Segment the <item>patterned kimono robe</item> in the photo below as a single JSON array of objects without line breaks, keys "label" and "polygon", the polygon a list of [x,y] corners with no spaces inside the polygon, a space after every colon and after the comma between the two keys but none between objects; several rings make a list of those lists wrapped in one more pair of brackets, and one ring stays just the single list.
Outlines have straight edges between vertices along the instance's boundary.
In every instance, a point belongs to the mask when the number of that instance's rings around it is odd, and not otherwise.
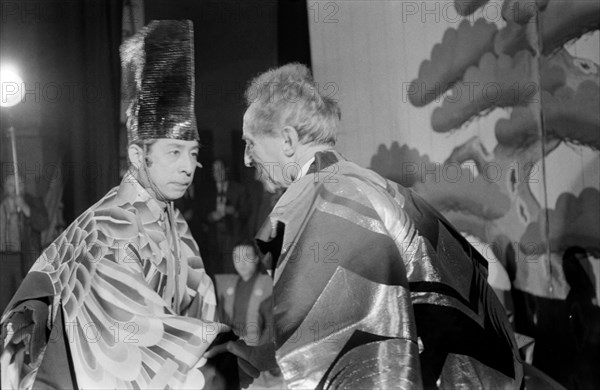
[{"label": "patterned kimono robe", "polygon": [[515,340],[503,308],[486,281],[487,263],[447,221],[413,192],[370,171],[345,160],[335,151],[317,153],[308,174],[291,185],[280,199],[257,238],[262,250],[271,254],[274,261],[265,265],[274,275],[274,310],[276,357],[289,388],[349,388],[372,389],[431,387],[477,389],[519,388],[522,376]]},{"label": "patterned kimono robe", "polygon": [[163,388],[203,388],[204,376],[198,368],[206,361],[200,358],[223,327],[214,321],[216,301],[212,282],[205,272],[196,242],[191,237],[187,224],[171,204],[160,203],[127,174],[121,184],[81,215],[44,252],[31,269],[2,317],[4,351],[2,355],[2,388],[25,388],[41,386],[90,389]]}]

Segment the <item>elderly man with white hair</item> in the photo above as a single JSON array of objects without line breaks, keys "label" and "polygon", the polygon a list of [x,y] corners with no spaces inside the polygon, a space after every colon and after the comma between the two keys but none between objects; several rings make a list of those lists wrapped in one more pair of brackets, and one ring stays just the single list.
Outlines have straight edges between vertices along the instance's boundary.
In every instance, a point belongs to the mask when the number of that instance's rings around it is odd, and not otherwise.
[{"label": "elderly man with white hair", "polygon": [[522,371],[514,336],[504,310],[486,280],[487,263],[445,218],[413,192],[347,160],[335,148],[341,111],[336,102],[321,94],[308,69],[300,64],[289,64],[262,74],[252,81],[246,93],[248,106],[243,123],[243,137],[246,142],[245,159],[247,165],[256,167],[271,187],[286,189],[257,237],[261,250],[270,254],[266,266],[274,278],[273,301],[274,329],[272,343],[250,348],[239,341],[213,348],[208,357],[227,349],[262,370],[278,363],[289,388],[451,388],[487,389],[520,388]]}]

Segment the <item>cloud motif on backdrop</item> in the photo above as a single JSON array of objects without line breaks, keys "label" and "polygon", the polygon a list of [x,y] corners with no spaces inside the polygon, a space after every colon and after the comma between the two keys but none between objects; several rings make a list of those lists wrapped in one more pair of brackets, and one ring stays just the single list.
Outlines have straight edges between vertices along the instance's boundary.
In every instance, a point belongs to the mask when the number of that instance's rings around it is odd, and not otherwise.
[{"label": "cloud motif on backdrop", "polygon": [[[579,86],[576,92],[566,87],[560,87],[554,95],[544,91],[542,96],[546,134],[547,137],[567,142],[584,145],[596,149],[600,149],[600,110],[600,93],[596,84],[586,81]],[[495,132],[499,144],[512,149],[529,147],[539,140],[540,136],[537,123],[531,110],[527,108],[518,107],[513,109],[509,119],[501,119],[496,123]]]},{"label": "cloud motif on backdrop", "polygon": [[583,82],[574,92],[571,88],[565,87],[559,88],[556,93],[552,95],[545,93],[542,95],[543,101],[543,108],[546,125],[546,130],[548,134],[564,141],[585,145],[593,148],[597,150],[600,148],[600,92],[598,84],[589,81]]},{"label": "cloud motif on backdrop", "polygon": [[600,193],[597,189],[588,187],[577,196],[570,193],[564,193],[558,198],[554,209],[545,209],[541,212],[536,220],[529,224],[520,241],[521,246],[526,246],[530,243],[540,244],[529,248],[537,249],[537,254],[544,253],[547,249],[547,242],[545,238],[545,225],[544,220],[547,211],[550,223],[549,228],[550,234],[549,239],[552,250],[560,253],[570,246],[581,246],[596,254],[596,256],[600,255],[598,248],[589,243],[598,243],[600,236]]},{"label": "cloud motif on backdrop", "polygon": [[441,44],[436,44],[432,50],[431,60],[424,60],[419,69],[419,77],[411,83],[409,99],[412,104],[417,107],[425,106],[433,101],[440,95],[446,91],[457,81],[461,79],[467,68],[478,63],[481,55],[493,49],[493,37],[497,31],[496,25],[488,22],[483,19],[479,19],[472,25],[466,20],[460,23],[458,29],[449,29],[445,32]]},{"label": "cloud motif on backdrop", "polygon": [[[502,16],[508,23],[508,28],[503,35],[508,36],[515,36],[520,26],[526,26],[539,9],[539,17],[541,29],[542,53],[549,54],[560,48],[573,39],[577,38],[590,31],[597,30],[600,23],[600,2],[587,0],[554,1],[546,0],[504,0],[502,8]],[[484,6],[489,0],[455,0],[455,7],[460,15],[465,16],[473,14],[476,10]],[[509,42],[505,41],[504,47],[512,46]]]},{"label": "cloud motif on backdrop", "polygon": [[474,151],[456,150],[449,159],[442,164],[431,162],[427,155],[421,155],[417,149],[404,145],[400,146],[397,142],[393,142],[389,149],[384,145],[380,145],[377,154],[372,157],[370,167],[383,176],[399,183],[406,187],[412,187],[423,196],[429,202],[446,211],[458,211],[472,215],[474,218],[481,219],[482,223],[499,218],[506,214],[510,207],[510,198],[506,196],[497,183],[485,174],[480,174],[485,168],[478,164],[463,166],[466,161],[472,161],[476,159],[473,155]]},{"label": "cloud motif on backdrop", "polygon": [[416,182],[422,181],[422,172],[430,172],[436,167],[427,155],[421,155],[416,148],[411,148],[404,143],[401,147],[398,142],[393,142],[389,149],[383,144],[379,146],[377,154],[371,158],[370,168],[381,175],[406,187],[413,187]]},{"label": "cloud motif on backdrop", "polygon": [[[496,121],[495,126],[482,127],[481,131],[494,131],[498,142],[494,149],[488,152],[478,136],[472,137],[455,148],[444,164],[437,165],[426,156],[425,167],[443,169],[453,163],[461,164],[460,180],[434,180],[430,175],[421,180],[412,180],[411,184],[463,231],[469,232],[518,258],[523,255],[523,240],[542,242],[545,213],[549,213],[551,231],[550,248],[553,252],[564,250],[565,245],[588,242],[600,252],[599,201],[598,189],[588,188],[578,196],[568,193],[561,194],[555,210],[545,210],[534,195],[529,184],[550,178],[542,177],[541,162],[563,142],[580,145],[596,150],[600,149],[600,66],[590,60],[573,56],[564,48],[564,44],[600,28],[600,1],[576,0],[505,0],[502,5],[502,14],[507,24],[500,28],[479,17],[471,24],[466,18],[456,29],[448,28],[441,42],[433,46],[429,59],[422,62],[417,76],[412,82],[407,96],[414,107],[422,107],[443,97],[442,104],[434,109],[430,118],[433,131],[444,133],[464,129],[470,123],[496,109],[506,110],[510,117]],[[487,4],[488,0],[454,0],[455,7],[462,16],[470,15]],[[419,157],[420,153],[406,146],[396,148],[407,156],[382,158],[385,151],[380,148],[376,164],[386,160],[388,164]],[[492,180],[484,174],[489,167],[499,167],[499,175]],[[471,162],[475,164],[477,175],[474,180],[470,170],[464,166]],[[536,38],[535,16],[539,24],[539,34]],[[392,174],[394,168],[386,167],[385,171]]]},{"label": "cloud motif on backdrop", "polygon": [[504,54],[497,56],[490,52],[485,53],[481,58],[477,67],[469,67],[466,71],[462,80],[454,85],[451,90],[452,94],[444,99],[442,106],[434,109],[431,120],[433,129],[437,132],[447,132],[460,127],[474,117],[484,115],[490,110],[496,107],[509,107],[521,105],[526,105],[534,99],[537,88],[531,81],[533,77],[532,69],[533,65],[531,54],[527,51],[520,51],[514,58]]},{"label": "cloud motif on backdrop", "polygon": [[[457,92],[445,97],[441,106],[434,109],[431,120],[433,129],[438,132],[448,132],[469,123],[473,118],[486,115],[491,109],[515,107],[511,116],[519,123],[526,119],[534,119],[530,116],[522,119],[518,117],[530,109],[518,109],[539,102],[538,84],[533,82],[535,75],[532,70],[535,63],[529,51],[519,51],[514,58],[506,55],[495,56],[491,53],[485,53],[482,57],[478,67],[470,67],[465,73],[463,80],[455,84],[451,91]],[[542,61],[541,72],[542,104],[547,125],[551,127],[552,133],[562,140],[587,145],[598,149],[599,143],[600,114],[598,108],[600,104],[599,94],[600,73],[597,65],[590,61],[571,56],[566,50],[561,50],[555,55]],[[504,123],[501,130],[505,131],[508,124]]]}]

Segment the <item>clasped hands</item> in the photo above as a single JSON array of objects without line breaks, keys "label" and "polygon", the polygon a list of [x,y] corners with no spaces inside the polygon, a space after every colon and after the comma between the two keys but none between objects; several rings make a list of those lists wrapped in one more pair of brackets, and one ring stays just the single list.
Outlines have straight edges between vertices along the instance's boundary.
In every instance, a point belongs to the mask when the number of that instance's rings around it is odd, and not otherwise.
[{"label": "clasped hands", "polygon": [[229,341],[225,343],[214,346],[204,354],[205,358],[209,359],[225,352],[231,353],[237,357],[240,377],[240,387],[246,388],[259,376],[261,371],[267,371],[277,367],[277,363],[275,357],[275,346],[272,342],[257,346],[249,346],[242,340],[236,341]]}]

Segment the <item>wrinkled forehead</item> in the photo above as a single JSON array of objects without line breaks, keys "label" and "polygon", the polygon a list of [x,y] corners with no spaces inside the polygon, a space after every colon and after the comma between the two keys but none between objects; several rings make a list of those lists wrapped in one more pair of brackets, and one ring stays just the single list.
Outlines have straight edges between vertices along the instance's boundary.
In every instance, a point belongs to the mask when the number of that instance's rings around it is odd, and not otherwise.
[{"label": "wrinkled forehead", "polygon": [[244,132],[251,130],[249,128],[252,124],[254,120],[254,113],[255,109],[253,104],[247,108],[243,116],[243,128]]},{"label": "wrinkled forehead", "polygon": [[260,102],[253,102],[247,109],[244,115],[243,119],[243,123],[244,127],[248,127],[248,130],[254,131],[256,126],[263,126],[267,124],[266,122],[273,121],[273,118],[267,118],[261,115],[263,106],[261,106]]},{"label": "wrinkled forehead", "polygon": [[243,126],[243,138],[257,141],[265,137],[271,137],[275,136],[275,130],[281,126],[279,113],[274,114],[276,118],[272,117],[267,113],[262,112],[257,105],[259,103],[253,103],[247,110],[244,115]]}]

